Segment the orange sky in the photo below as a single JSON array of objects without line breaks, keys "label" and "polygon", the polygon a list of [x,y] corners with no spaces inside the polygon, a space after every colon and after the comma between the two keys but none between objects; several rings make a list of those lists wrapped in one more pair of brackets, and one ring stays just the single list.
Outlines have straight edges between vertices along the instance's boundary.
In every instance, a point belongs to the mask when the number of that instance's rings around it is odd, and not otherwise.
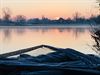
[{"label": "orange sky", "polygon": [[97,8],[96,1],[97,0],[0,0],[0,16],[2,16],[2,8],[7,7],[9,7],[11,9],[12,13],[12,15],[13,17],[20,14],[25,15],[27,18],[36,17],[42,18],[40,17],[43,16],[43,15],[49,18],[54,19],[60,17],[66,18],[68,17],[72,17],[75,12],[79,12],[82,15],[87,17],[91,15],[92,14],[97,14],[99,13]]}]

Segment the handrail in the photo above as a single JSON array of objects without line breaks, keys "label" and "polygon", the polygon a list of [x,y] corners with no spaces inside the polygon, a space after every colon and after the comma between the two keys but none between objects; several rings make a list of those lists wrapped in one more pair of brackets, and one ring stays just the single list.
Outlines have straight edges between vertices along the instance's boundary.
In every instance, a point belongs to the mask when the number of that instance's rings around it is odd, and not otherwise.
[{"label": "handrail", "polygon": [[18,50],[15,51],[2,54],[0,54],[0,58],[3,58],[16,55],[20,54],[34,50],[38,49],[39,48],[43,47],[43,45],[38,45],[40,46],[37,46],[29,48]]},{"label": "handrail", "polygon": [[46,45],[41,45],[37,46],[24,49],[17,50],[15,51],[2,54],[0,54],[0,58],[6,58],[7,57],[16,55],[24,53],[35,50],[39,48],[46,47],[44,48],[48,48],[54,51],[61,51],[61,49],[50,46]]}]

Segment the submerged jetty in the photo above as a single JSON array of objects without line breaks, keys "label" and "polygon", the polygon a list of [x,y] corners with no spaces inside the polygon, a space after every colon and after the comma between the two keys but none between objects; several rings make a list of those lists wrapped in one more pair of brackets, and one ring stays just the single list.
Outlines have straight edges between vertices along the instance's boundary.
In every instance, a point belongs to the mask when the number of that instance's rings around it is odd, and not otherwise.
[{"label": "submerged jetty", "polygon": [[[94,55],[88,54],[84,54],[73,49],[68,48],[62,49],[64,48],[58,48],[46,45],[40,45],[38,46],[37,46],[29,48],[18,50],[16,51],[3,54],[0,55],[0,75],[56,75],[54,74],[59,75],[68,75],[66,74],[73,75],[77,74],[81,75],[79,74],[88,75],[100,75],[100,57]],[[34,56],[27,54],[25,54],[25,53],[39,49],[40,48],[47,48],[54,51],[54,52],[49,53],[45,55]],[[12,56],[16,56],[17,57],[12,57]]]}]

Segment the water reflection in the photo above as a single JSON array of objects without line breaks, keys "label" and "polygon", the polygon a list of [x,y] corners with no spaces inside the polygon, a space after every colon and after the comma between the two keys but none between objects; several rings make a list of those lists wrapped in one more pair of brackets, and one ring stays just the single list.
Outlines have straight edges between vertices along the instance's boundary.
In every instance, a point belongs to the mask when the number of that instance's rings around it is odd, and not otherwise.
[{"label": "water reflection", "polygon": [[92,43],[91,41],[91,37],[89,31],[90,28],[88,27],[84,27],[86,26],[82,27],[78,26],[78,27],[71,26],[65,27],[66,26],[56,27],[57,26],[53,27],[44,27],[46,26],[42,27],[34,27],[30,26],[24,27],[20,26],[22,27],[0,27],[0,54],[3,53],[10,52],[15,50],[29,47],[38,45],[43,44],[45,44],[58,47],[67,48],[67,47],[75,49],[80,51],[84,53],[88,53],[88,51],[91,53],[95,53],[89,50],[91,49],[87,46],[87,44],[91,44]]},{"label": "water reflection", "polygon": [[3,32],[4,36],[3,40],[4,42],[10,40],[11,36],[11,32],[13,32],[9,29],[4,29]]},{"label": "water reflection", "polygon": [[32,32],[30,31],[35,32],[43,34],[46,34],[51,31],[55,31],[55,30],[59,32],[61,35],[64,31],[64,33],[68,32],[66,33],[73,33],[73,37],[77,37],[76,38],[80,37],[81,34],[84,34],[88,29],[88,32],[90,28],[78,27],[79,28],[69,27],[63,27],[65,28],[61,27],[60,28],[58,27],[59,28],[55,27],[56,28],[49,27],[51,28],[45,27],[10,27],[12,28],[8,27],[1,27],[0,30],[0,34],[1,32],[4,36],[4,39],[8,39],[9,40],[13,34],[12,35],[12,31],[14,34],[22,35],[27,33],[27,31],[28,31]]}]

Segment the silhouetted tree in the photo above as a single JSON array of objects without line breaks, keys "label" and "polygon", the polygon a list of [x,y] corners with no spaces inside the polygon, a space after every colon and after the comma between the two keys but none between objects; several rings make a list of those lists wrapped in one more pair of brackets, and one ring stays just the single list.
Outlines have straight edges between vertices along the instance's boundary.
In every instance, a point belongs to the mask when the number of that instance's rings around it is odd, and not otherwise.
[{"label": "silhouetted tree", "polygon": [[79,14],[81,13],[76,12],[73,17],[75,17],[73,19],[74,23],[79,23],[83,24],[85,20],[86,19]]},{"label": "silhouetted tree", "polygon": [[4,22],[8,22],[6,23],[10,22],[11,14],[11,13],[10,9],[6,7],[7,8],[3,8],[3,18]]},{"label": "silhouetted tree", "polygon": [[100,15],[98,15],[95,20],[96,23],[99,24],[100,24]]},{"label": "silhouetted tree", "polygon": [[[100,55],[100,28],[96,28],[96,30],[95,28],[92,34],[92,38],[94,39],[95,43],[93,46],[95,51]],[[99,8],[100,6],[100,0],[97,0],[99,4]],[[99,19],[98,18],[96,18],[100,21],[100,17]],[[99,17],[98,15],[99,18],[100,16]]]},{"label": "silhouetted tree", "polygon": [[27,22],[27,23],[32,24],[40,24],[40,22],[39,18],[32,18],[34,19],[29,19]]},{"label": "silhouetted tree", "polygon": [[66,20],[67,24],[73,23],[73,20],[71,18],[67,18]]},{"label": "silhouetted tree", "polygon": [[76,21],[80,16],[78,12],[77,11],[74,15],[74,20]]},{"label": "silhouetted tree", "polygon": [[95,48],[93,48],[100,56],[100,29],[94,29],[93,33],[91,34],[93,35],[91,35],[95,42],[96,43],[92,46]]},{"label": "silhouetted tree", "polygon": [[49,24],[50,21],[47,17],[43,16],[42,15],[41,23],[44,24]]},{"label": "silhouetted tree", "polygon": [[22,15],[17,15],[15,18],[15,20],[16,24],[23,25],[26,23],[26,17]]},{"label": "silhouetted tree", "polygon": [[58,19],[58,23],[64,24],[65,23],[66,23],[65,19],[61,17]]}]

